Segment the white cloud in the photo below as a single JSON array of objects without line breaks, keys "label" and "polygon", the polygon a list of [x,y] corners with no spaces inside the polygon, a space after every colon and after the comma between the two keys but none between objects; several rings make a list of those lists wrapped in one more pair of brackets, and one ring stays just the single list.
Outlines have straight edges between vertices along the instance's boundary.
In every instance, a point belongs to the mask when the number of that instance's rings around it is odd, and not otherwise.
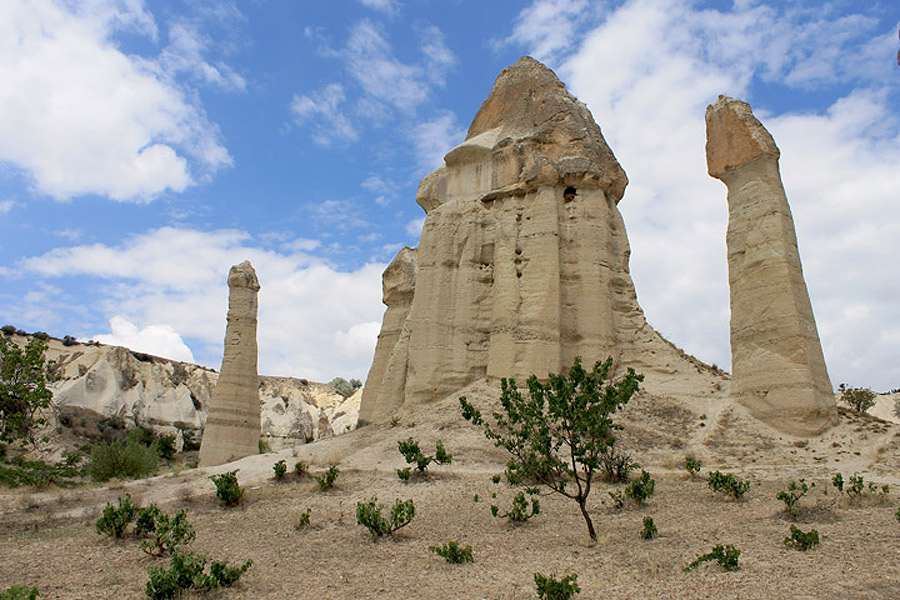
[{"label": "white cloud", "polygon": [[228,65],[220,61],[213,64],[205,60],[205,56],[212,41],[193,26],[184,22],[173,23],[169,30],[169,43],[163,51],[158,62],[163,71],[173,76],[182,73],[188,73],[199,80],[226,89],[241,91],[246,90],[246,81]]},{"label": "white cloud", "polygon": [[114,316],[109,321],[111,334],[96,334],[91,338],[104,344],[122,346],[126,347],[132,350],[184,362],[194,362],[193,354],[177,332],[170,325],[149,325],[139,330],[135,324],[120,316]]},{"label": "white cloud", "polygon": [[443,164],[443,157],[454,147],[464,140],[466,131],[457,124],[455,114],[451,111],[447,110],[440,112],[436,118],[417,124],[409,134],[415,150],[415,154],[420,170],[424,173],[430,172]]},{"label": "white cloud", "polygon": [[153,37],[157,34],[153,19],[138,0],[107,1],[93,0],[68,8],[48,0],[10,0],[0,5],[0,78],[7,93],[0,94],[0,159],[18,166],[29,176],[36,191],[61,200],[93,192],[118,200],[147,200],[165,190],[182,191],[195,181],[198,172],[208,174],[232,162],[221,142],[217,128],[208,121],[200,105],[180,88],[154,62],[123,54],[114,44],[113,35],[120,31]]},{"label": "white cloud", "polygon": [[11,200],[2,200],[0,203],[0,214],[6,214],[10,212],[15,205],[15,202]]},{"label": "white cloud", "polygon": [[405,229],[406,233],[412,238],[416,240],[420,239],[424,225],[425,220],[425,216],[420,217],[410,221],[406,224]]},{"label": "white cloud", "polygon": [[[831,376],[836,386],[841,380],[886,389],[899,385],[900,369],[893,358],[900,354],[900,339],[888,324],[900,322],[898,264],[889,251],[900,234],[900,213],[896,202],[900,181],[900,127],[895,109],[899,83],[884,76],[887,38],[869,19],[853,16],[835,19],[826,11],[805,11],[781,4],[739,3],[729,12],[695,8],[696,3],[683,0],[663,3],[646,0],[629,0],[605,13],[603,22],[585,35],[583,42],[555,66],[574,94],[588,104],[631,182],[619,207],[625,218],[632,247],[631,271],[648,320],[675,343],[704,360],[724,366],[730,364],[728,291],[725,242],[727,217],[724,185],[706,175],[704,110],[721,92],[748,100],[782,149],[781,171],[793,211],[807,280]],[[781,114],[785,102],[773,107],[754,100],[755,83],[760,80],[789,89],[827,89],[831,99],[802,114]],[[535,35],[530,41],[532,52],[558,53],[545,37]],[[835,95],[834,84],[852,82],[862,86],[854,92]],[[555,24],[536,22],[535,32]]]},{"label": "white cloud", "polygon": [[351,142],[357,140],[359,136],[356,129],[344,114],[340,107],[346,98],[343,86],[333,83],[318,91],[314,92],[308,96],[295,95],[290,108],[299,124],[310,120],[314,122],[313,131],[313,138],[315,142],[323,146],[329,146],[336,142]]},{"label": "white cloud", "polygon": [[528,46],[532,57],[542,61],[548,61],[569,49],[579,40],[576,36],[579,26],[586,18],[589,6],[587,0],[537,0],[520,12],[515,21],[513,32],[503,43],[516,43]]},{"label": "white cloud", "polygon": [[[260,372],[264,374],[289,375],[327,381],[336,376],[364,378],[373,358],[364,339],[367,323],[380,322],[383,309],[381,302],[381,274],[387,264],[372,262],[351,271],[340,271],[301,250],[307,244],[300,242],[297,250],[277,252],[261,248],[249,234],[235,230],[203,231],[162,227],[136,236],[115,247],[98,244],[62,248],[22,261],[20,269],[48,280],[76,276],[91,282],[82,286],[84,293],[94,296],[87,319],[98,313],[109,319],[120,317],[134,324],[166,324],[182,339],[189,340],[194,355],[201,363],[217,368],[221,361],[228,297],[226,278],[230,266],[250,259],[260,279],[258,339]],[[339,336],[356,350],[351,353],[334,342]],[[41,323],[59,323],[58,315],[44,314]],[[50,303],[39,304],[51,312],[62,309]],[[65,327],[84,330],[83,326],[67,320]],[[54,294],[42,289],[39,293]]]},{"label": "white cloud", "polygon": [[395,14],[400,9],[400,4],[399,0],[360,0],[360,3],[365,7],[391,15]]}]

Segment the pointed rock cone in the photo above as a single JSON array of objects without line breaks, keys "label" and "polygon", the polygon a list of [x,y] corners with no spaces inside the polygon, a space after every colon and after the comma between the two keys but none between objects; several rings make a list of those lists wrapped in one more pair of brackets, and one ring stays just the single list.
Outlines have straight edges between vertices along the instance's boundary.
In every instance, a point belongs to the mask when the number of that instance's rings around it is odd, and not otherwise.
[{"label": "pointed rock cone", "polygon": [[222,368],[210,402],[210,408],[204,428],[198,462],[201,467],[218,465],[258,453],[261,427],[259,391],[257,333],[258,292],[260,287],[255,271],[249,261],[232,267],[228,275],[229,302]]},{"label": "pointed rock cone", "polygon": [[778,163],[780,153],[771,135],[753,115],[749,104],[721,95],[706,111],[708,172],[726,184],[729,215],[727,238],[731,314],[732,396],[759,419],[784,432],[797,435],[815,435],[837,423],[837,411],[802,270],[793,220],[781,180]]}]

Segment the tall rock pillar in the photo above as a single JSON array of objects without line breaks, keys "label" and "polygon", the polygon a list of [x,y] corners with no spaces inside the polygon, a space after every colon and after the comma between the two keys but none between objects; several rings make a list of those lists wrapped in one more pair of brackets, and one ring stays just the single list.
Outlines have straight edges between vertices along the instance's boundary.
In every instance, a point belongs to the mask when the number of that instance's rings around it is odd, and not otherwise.
[{"label": "tall rock pillar", "polygon": [[259,381],[257,367],[257,332],[258,292],[260,287],[255,271],[248,260],[230,268],[228,279],[229,301],[223,360],[219,379],[212,395],[208,416],[203,432],[199,457],[200,467],[218,465],[259,452],[260,421]]},{"label": "tall rock pillar", "polygon": [[729,215],[727,238],[731,314],[732,396],[759,419],[784,432],[799,435],[816,435],[837,422],[836,407],[802,270],[793,220],[781,180],[778,163],[780,153],[771,135],[753,115],[749,104],[721,95],[706,111],[708,173],[726,184]]}]

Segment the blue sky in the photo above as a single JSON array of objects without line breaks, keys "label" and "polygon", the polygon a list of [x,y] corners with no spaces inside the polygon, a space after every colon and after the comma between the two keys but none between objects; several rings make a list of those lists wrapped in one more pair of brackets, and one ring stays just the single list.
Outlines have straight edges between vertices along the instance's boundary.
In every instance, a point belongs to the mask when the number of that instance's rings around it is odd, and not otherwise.
[{"label": "blue sky", "polygon": [[99,340],[219,368],[230,265],[249,258],[260,276],[260,372],[328,380],[337,375],[365,378],[382,314],[380,273],[400,247],[417,245],[424,214],[413,200],[418,181],[458,142],[501,69],[528,53],[545,62],[591,110],[631,181],[620,207],[630,235],[632,276],[649,321],[674,343],[709,363],[729,366],[725,187],[705,174],[703,111],[721,92],[749,101],[782,150],[782,174],[795,219],[805,273],[832,381],[882,389],[900,387],[900,95],[900,69],[896,62],[900,6],[895,2],[737,2],[543,0],[474,2],[466,0],[257,0],[248,2],[153,0],[6,0],[0,7],[0,321],[25,329]]}]

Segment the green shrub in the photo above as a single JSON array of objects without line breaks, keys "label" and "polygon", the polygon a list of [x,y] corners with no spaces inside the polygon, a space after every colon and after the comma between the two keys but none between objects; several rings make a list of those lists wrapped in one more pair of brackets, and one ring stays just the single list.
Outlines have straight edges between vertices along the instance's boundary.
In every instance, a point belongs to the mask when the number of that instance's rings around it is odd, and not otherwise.
[{"label": "green shrub", "polygon": [[641,504],[647,500],[653,494],[655,487],[655,481],[651,478],[649,473],[642,470],[641,477],[633,481],[626,487],[624,493],[637,504]]},{"label": "green shrub", "polygon": [[29,461],[18,455],[7,465],[0,464],[0,484],[14,488],[22,486],[44,487],[53,484],[64,487],[73,487],[77,485],[81,472],[77,465],[81,458],[79,453],[69,453],[63,462],[51,464],[38,460]]},{"label": "green shrub", "polygon": [[[522,523],[539,514],[541,509],[539,501],[537,497],[538,489],[530,488],[522,492],[518,492],[512,502],[512,507],[507,513],[499,514],[499,507],[495,505],[491,505],[491,513],[495,517],[508,519],[512,523]],[[526,498],[526,493],[531,496],[530,504]]]},{"label": "green shrub", "polygon": [[625,503],[625,497],[622,491],[617,490],[615,491],[609,491],[608,494],[613,502],[613,508],[616,510],[623,508]]},{"label": "green shrub", "polygon": [[399,479],[403,481],[408,481],[411,476],[411,467],[406,467],[404,468],[400,468],[396,469],[397,474]]},{"label": "green shrub", "polygon": [[448,453],[444,447],[442,441],[438,441],[436,445],[436,452],[434,456],[424,454],[420,449],[418,441],[411,437],[409,439],[398,441],[398,449],[408,464],[415,465],[416,469],[421,473],[425,471],[432,461],[440,465],[452,463],[452,454]]},{"label": "green shrub", "polygon": [[182,436],[182,452],[196,451],[200,449],[200,442],[194,439],[194,435],[196,433],[192,430],[185,429],[181,430]]},{"label": "green shrub", "polygon": [[742,480],[731,474],[723,474],[718,471],[714,471],[708,474],[708,485],[712,490],[730,495],[736,499],[742,498],[745,493],[749,490],[750,485],[749,481]]},{"label": "green shrub", "polygon": [[604,479],[611,482],[621,482],[628,481],[630,472],[641,467],[632,459],[630,454],[620,450],[613,442],[600,453],[599,458],[599,464]]},{"label": "green shrub", "polygon": [[651,516],[645,516],[643,519],[643,527],[640,533],[641,538],[645,540],[650,540],[657,536],[658,532],[657,528]]},{"label": "green shrub", "polygon": [[311,509],[307,508],[304,512],[300,513],[295,529],[300,530],[305,528],[310,525],[310,521]]},{"label": "green shrub", "polygon": [[108,443],[101,442],[93,446],[86,468],[87,474],[96,481],[101,482],[114,478],[124,479],[129,478],[140,478],[152,475],[157,470],[158,458],[156,453],[148,447],[136,441],[132,440],[125,442],[115,440]]},{"label": "green shrub", "polygon": [[439,547],[435,546],[429,546],[428,548],[430,551],[443,558],[449,563],[458,564],[469,562],[474,562],[471,546],[467,545],[462,548],[456,541],[452,541]]},{"label": "green shrub", "polygon": [[0,336],[0,442],[17,442],[26,443],[35,441],[35,434],[47,421],[42,412],[49,407],[52,397],[52,391],[46,386],[51,379],[50,366],[44,356],[47,346],[46,342],[33,336],[22,349],[5,336]]},{"label": "green shrub", "polygon": [[807,484],[802,477],[799,482],[790,481],[786,490],[778,493],[776,499],[783,501],[786,506],[786,512],[792,517],[796,517],[798,514],[796,503],[812,489],[815,487],[815,483]]},{"label": "green shrub", "polygon": [[154,503],[149,506],[138,510],[135,522],[134,534],[139,536],[153,533],[156,529],[157,520],[162,513]]},{"label": "green shrub", "polygon": [[173,554],[177,551],[179,546],[188,544],[195,539],[194,527],[187,521],[185,510],[181,510],[173,517],[157,510],[154,515],[155,521],[153,529],[149,532],[150,538],[142,541],[141,548],[144,552],[154,556],[163,556]]},{"label": "green shrub", "polygon": [[158,566],[148,566],[149,580],[146,587],[146,595],[154,600],[165,600],[183,596],[191,591],[204,592],[223,587],[231,587],[252,566],[252,560],[248,560],[240,566],[229,566],[223,561],[212,561],[209,566],[209,573],[205,572],[208,558],[192,553],[177,552],[171,557],[169,569]]},{"label": "green shrub", "polygon": [[357,502],[356,516],[358,524],[365,526],[375,541],[385,535],[392,535],[396,530],[409,524],[415,515],[414,502],[410,499],[404,502],[396,498],[388,519],[381,512],[387,507],[377,504],[377,497],[373,497],[369,502]]},{"label": "green shrub", "polygon": [[817,530],[813,529],[806,533],[803,532],[794,525],[790,525],[790,535],[784,538],[784,545],[798,550],[805,551],[810,549],[819,544],[819,536]]},{"label": "green shrub", "polygon": [[452,460],[452,454],[446,451],[441,440],[437,440],[434,461],[440,465],[451,464]]},{"label": "green shrub", "polygon": [[0,593],[0,600],[34,600],[38,597],[39,593],[37,588],[26,588],[28,587],[14,585],[6,590],[5,592]]},{"label": "green shrub", "polygon": [[575,573],[568,575],[559,580],[555,579],[552,575],[548,576],[535,572],[534,578],[537,594],[540,599],[547,600],[568,600],[581,591],[577,583],[577,574]]},{"label": "green shrub", "polygon": [[103,510],[100,518],[96,521],[95,526],[96,531],[100,534],[105,534],[117,538],[123,537],[129,524],[134,521],[139,509],[133,502],[130,494],[126,493],[118,498],[118,506],[114,506],[108,502]]},{"label": "green shrub", "polygon": [[298,477],[308,475],[309,464],[301,460],[295,463],[294,469],[295,473]]},{"label": "green shrub", "polygon": [[352,379],[348,381],[341,377],[336,377],[329,383],[342,397],[347,398],[353,394],[358,389],[362,386],[362,382],[357,379]]},{"label": "green shrub", "polygon": [[859,388],[849,387],[842,382],[839,386],[841,393],[840,401],[847,405],[851,409],[858,412],[866,412],[875,405],[877,395],[871,390],[867,388]]},{"label": "green shrub", "polygon": [[211,476],[210,479],[216,486],[216,495],[223,506],[233,506],[237,505],[241,502],[244,491],[240,486],[236,475],[239,470],[235,470],[218,475]]},{"label": "green shrub", "polygon": [[281,481],[284,477],[287,471],[286,461],[283,459],[276,462],[273,466],[274,476],[276,480]]},{"label": "green shrub", "polygon": [[841,473],[837,473],[832,480],[832,484],[842,495],[844,492],[844,482],[843,477]]},{"label": "green shrub", "polygon": [[738,560],[741,552],[731,544],[726,546],[718,545],[714,546],[711,552],[700,556],[690,564],[684,568],[685,573],[694,569],[702,563],[714,560],[726,571],[733,571],[739,569]]},{"label": "green shrub", "polygon": [[322,475],[316,475],[315,478],[321,491],[325,491],[332,488],[340,472],[337,466],[331,465]]},{"label": "green shrub", "polygon": [[630,400],[644,378],[630,368],[621,380],[614,382],[612,374],[613,358],[596,363],[590,372],[582,367],[580,358],[576,357],[567,375],[549,373],[547,383],[541,383],[534,374],[527,380],[528,398],[522,396],[514,380],[501,379],[501,409],[493,413],[494,425],[486,423],[477,409],[463,397],[459,399],[462,415],[465,419],[482,428],[487,438],[510,453],[507,472],[522,481],[536,482],[578,503],[592,542],[596,542],[597,536],[586,506],[595,473],[599,468],[601,453],[614,442],[613,431],[617,428],[612,419],[613,414]]},{"label": "green shrub", "polygon": [[176,452],[176,441],[174,435],[164,435],[157,438],[150,444],[150,448],[157,453],[159,457],[165,460],[171,460],[174,456]]},{"label": "green shrub", "polygon": [[684,465],[685,470],[689,473],[691,477],[695,477],[699,472],[702,465],[701,461],[693,457],[686,457]]},{"label": "green shrub", "polygon": [[272,452],[271,446],[270,446],[269,442],[261,438],[258,443],[258,450],[259,454],[264,454]]},{"label": "green shrub", "polygon": [[126,441],[131,442],[138,443],[149,448],[155,439],[154,433],[150,430],[138,425],[129,430],[126,435]]}]

